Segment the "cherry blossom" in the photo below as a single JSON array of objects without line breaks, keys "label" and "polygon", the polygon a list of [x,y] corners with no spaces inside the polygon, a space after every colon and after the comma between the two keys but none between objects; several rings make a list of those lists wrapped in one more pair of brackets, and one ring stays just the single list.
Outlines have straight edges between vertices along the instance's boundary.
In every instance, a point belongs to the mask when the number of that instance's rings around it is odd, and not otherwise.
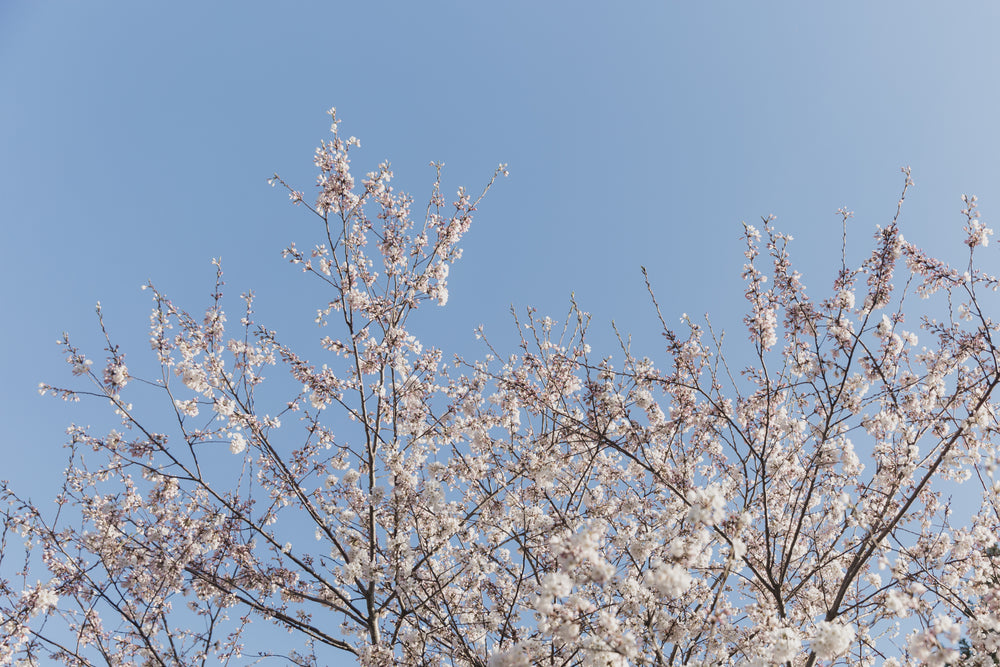
[{"label": "cherry blossom", "polygon": [[[478,196],[461,187],[448,197],[439,163],[426,207],[399,190],[388,162],[356,179],[351,168],[361,143],[340,133],[341,121],[331,109],[332,137],[317,149],[315,198],[273,177],[312,223],[308,245],[288,244],[282,256],[325,291],[305,314],[317,323],[316,348],[307,353],[255,318],[253,291],[227,301],[221,264],[204,314],[183,310],[150,283],[150,375],[136,350],[126,359],[97,312],[107,360],[98,366],[66,336],[60,341],[74,386],[40,385],[40,393],[107,405],[107,424],[88,417],[67,429],[68,464],[55,507],[33,503],[4,481],[0,593],[0,663],[49,660],[72,664],[326,663],[340,653],[364,665],[643,665],[992,664],[1000,649],[1000,483],[996,482],[1000,360],[991,308],[998,280],[978,267],[992,231],[981,222],[974,197],[962,200],[968,265],[957,269],[904,240],[902,210],[912,180],[907,168],[895,217],[875,228],[872,250],[858,267],[848,265],[846,208],[841,267],[822,299],[810,297],[792,261],[791,241],[769,216],[743,228],[746,345],[733,349],[710,323],[665,315],[647,276],[651,307],[660,317],[663,348],[642,357],[627,344],[601,357],[587,342],[592,318],[574,302],[561,321],[529,310],[513,314],[518,344],[498,351],[480,329],[482,359],[453,359],[408,329],[413,310],[446,305],[451,271],[482,198],[507,167],[501,164]],[[288,630],[288,646],[264,645],[255,629],[263,622]]]}]

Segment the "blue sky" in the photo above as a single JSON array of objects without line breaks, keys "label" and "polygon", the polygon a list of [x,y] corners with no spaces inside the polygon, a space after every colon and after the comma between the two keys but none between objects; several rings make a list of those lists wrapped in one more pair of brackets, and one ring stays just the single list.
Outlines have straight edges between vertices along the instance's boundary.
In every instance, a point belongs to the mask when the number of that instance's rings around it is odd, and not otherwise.
[{"label": "blue sky", "polygon": [[58,481],[66,425],[89,422],[97,404],[69,406],[37,397],[37,382],[71,382],[55,342],[64,329],[99,359],[102,345],[92,307],[101,299],[110,329],[136,363],[147,354],[148,278],[193,312],[203,309],[213,284],[212,257],[223,257],[230,297],[255,288],[260,319],[277,329],[310,336],[316,295],[278,255],[285,243],[310,243],[309,218],[264,182],[275,171],[304,191],[314,183],[313,150],[329,129],[324,110],[336,105],[345,131],[363,142],[352,163],[360,174],[390,159],[400,187],[423,200],[433,179],[429,161],[444,161],[446,190],[481,187],[501,160],[511,169],[485,201],[452,277],[449,304],[419,320],[423,342],[472,356],[483,353],[471,334],[480,323],[502,348],[511,341],[510,305],[560,317],[572,294],[594,317],[594,348],[614,352],[609,322],[634,335],[638,351],[658,358],[659,333],[638,268],[645,264],[667,318],[709,312],[742,340],[741,224],[771,213],[796,239],[793,250],[813,295],[825,294],[839,260],[839,206],[853,208],[851,257],[863,257],[875,224],[890,221],[903,180],[898,167],[910,164],[916,184],[902,216],[905,236],[955,260],[961,256],[961,193],[976,193],[987,223],[1000,212],[998,102],[1000,4],[981,2],[778,3],[402,2],[79,3],[8,0],[0,4],[0,295],[0,444],[4,455],[1,473],[41,497]]}]

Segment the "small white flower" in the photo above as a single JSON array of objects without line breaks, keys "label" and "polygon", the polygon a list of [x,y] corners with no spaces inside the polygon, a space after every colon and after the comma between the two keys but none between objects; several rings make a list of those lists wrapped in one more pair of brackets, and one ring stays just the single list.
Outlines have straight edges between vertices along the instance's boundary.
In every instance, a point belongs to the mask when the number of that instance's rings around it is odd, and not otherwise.
[{"label": "small white flower", "polygon": [[39,590],[36,602],[36,609],[46,610],[57,607],[59,597],[53,590],[43,588]]},{"label": "small white flower", "polygon": [[234,414],[235,410],[235,401],[228,397],[223,396],[216,399],[213,408],[217,413],[223,416],[230,416]]},{"label": "small white flower", "polygon": [[119,363],[108,370],[110,370],[109,377],[111,381],[111,384],[116,385],[120,387],[124,387],[128,381],[129,377],[127,368],[124,363]]},{"label": "small white flower", "polygon": [[769,635],[771,647],[771,664],[779,664],[793,661],[800,651],[802,643],[801,638],[795,629],[786,627],[773,629]]},{"label": "small white flower", "polygon": [[36,588],[22,593],[22,598],[29,599],[34,595],[33,606],[31,613],[33,615],[43,614],[56,607],[59,599],[57,594],[53,590],[43,587],[39,581]]},{"label": "small white flower", "polygon": [[671,599],[680,597],[689,589],[692,583],[692,578],[686,569],[675,564],[664,564],[645,574],[644,583],[659,594]]},{"label": "small white flower", "polygon": [[810,642],[810,647],[820,660],[831,660],[846,652],[855,638],[855,630],[851,627],[837,622],[823,621],[816,625],[816,632]]},{"label": "small white flower", "polygon": [[177,370],[177,374],[180,375],[183,382],[186,386],[196,392],[203,393],[209,389],[206,374],[202,368],[195,366],[186,366]]},{"label": "small white flower", "polygon": [[890,319],[884,314],[883,314],[881,322],[878,325],[876,331],[877,335],[881,338],[885,338],[888,337],[892,330],[892,323]]},{"label": "small white flower", "polygon": [[689,519],[697,523],[702,523],[710,526],[719,523],[725,517],[725,499],[719,487],[713,484],[703,489],[697,488],[692,491],[689,497],[690,506],[688,514]]},{"label": "small white flower", "polygon": [[233,454],[240,454],[247,448],[247,442],[244,436],[241,433],[235,432],[229,434],[230,442],[230,449]]},{"label": "small white flower", "polygon": [[197,416],[199,413],[199,408],[196,400],[175,400],[175,406],[180,413],[189,416]]},{"label": "small white flower", "polygon": [[560,572],[553,572],[546,575],[542,581],[542,589],[541,594],[546,597],[563,597],[569,594],[572,590],[573,582],[567,574]]}]

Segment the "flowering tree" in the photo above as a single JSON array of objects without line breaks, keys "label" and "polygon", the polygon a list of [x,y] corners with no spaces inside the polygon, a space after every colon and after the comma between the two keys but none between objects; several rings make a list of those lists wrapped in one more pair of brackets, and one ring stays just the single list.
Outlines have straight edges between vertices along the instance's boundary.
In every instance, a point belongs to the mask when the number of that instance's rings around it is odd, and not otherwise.
[{"label": "flowering tree", "polygon": [[[684,317],[681,332],[662,323],[665,348],[659,364],[622,346],[620,363],[594,354],[587,342],[588,316],[574,305],[563,323],[527,312],[516,354],[489,349],[484,361],[444,363],[441,350],[423,347],[407,329],[409,314],[426,302],[446,303],[448,274],[480,199],[461,189],[450,204],[437,181],[419,223],[410,197],[394,190],[388,163],[356,184],[348,157],[359,141],[342,137],[333,111],[333,139],[317,149],[318,191],[315,203],[274,177],[315,219],[320,243],[305,251],[291,244],[283,254],[328,290],[315,321],[337,332],[322,338],[322,364],[312,363],[254,320],[252,292],[244,294],[239,327],[227,327],[220,266],[212,302],[202,319],[177,308],[152,285],[151,345],[161,371],[154,379],[133,376],[102,321],[108,359],[100,367],[64,337],[66,360],[89,388],[40,387],[67,400],[95,398],[109,404],[120,424],[109,430],[70,427],[70,460],[54,516],[22,499],[6,482],[0,566],[0,663],[49,657],[69,664],[198,664],[239,661],[252,654],[301,665],[324,663],[338,650],[366,665],[467,665],[992,664],[1000,642],[1000,575],[996,542],[1000,503],[993,481],[999,361],[985,301],[999,282],[975,267],[975,253],[992,232],[980,222],[974,198],[964,199],[969,267],[956,270],[904,240],[897,217],[876,232],[872,254],[858,269],[847,266],[846,250],[829,299],[810,299],[791,265],[786,237],[767,218],[760,229],[745,225],[747,326],[753,361],[740,369],[723,354],[720,335]],[[250,628],[268,621],[292,633],[287,650],[262,650]],[[142,414],[130,401],[159,396],[171,416]]]}]

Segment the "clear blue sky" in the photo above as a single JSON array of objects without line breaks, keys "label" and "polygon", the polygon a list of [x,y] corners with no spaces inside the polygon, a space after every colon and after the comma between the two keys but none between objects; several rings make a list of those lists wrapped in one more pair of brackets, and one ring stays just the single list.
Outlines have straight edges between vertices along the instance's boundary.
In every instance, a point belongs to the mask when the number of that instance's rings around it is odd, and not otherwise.
[{"label": "clear blue sky", "polygon": [[899,166],[911,165],[916,185],[903,216],[905,236],[959,258],[961,193],[977,193],[987,223],[1000,216],[1000,94],[1000,5],[984,2],[777,3],[419,2],[38,2],[2,0],[0,6],[0,302],[4,326],[0,327],[0,474],[42,494],[58,480],[66,424],[87,423],[97,404],[69,406],[37,397],[38,381],[70,382],[55,341],[64,330],[102,359],[93,306],[99,299],[131,362],[145,358],[148,297],[138,286],[150,278],[182,305],[201,311],[212,286],[211,257],[223,257],[230,297],[254,287],[262,320],[280,330],[303,329],[315,310],[299,274],[283,263],[278,252],[288,241],[311,242],[307,216],[264,182],[275,171],[305,191],[314,183],[312,151],[328,130],[325,109],[337,106],[345,132],[363,140],[353,166],[361,174],[388,158],[394,165],[398,185],[422,200],[434,175],[427,162],[444,161],[446,189],[481,187],[499,161],[509,162],[511,175],[486,199],[452,279],[449,305],[420,321],[424,342],[470,355],[480,353],[471,331],[480,323],[502,344],[510,339],[509,304],[561,317],[571,294],[594,315],[595,349],[611,351],[610,320],[634,334],[639,350],[656,358],[659,336],[638,266],[647,266],[667,317],[710,312],[742,339],[741,224],[771,213],[796,237],[794,248],[813,295],[825,294],[839,258],[839,206],[854,209],[852,255],[862,257],[875,224],[890,220],[902,182]]}]

